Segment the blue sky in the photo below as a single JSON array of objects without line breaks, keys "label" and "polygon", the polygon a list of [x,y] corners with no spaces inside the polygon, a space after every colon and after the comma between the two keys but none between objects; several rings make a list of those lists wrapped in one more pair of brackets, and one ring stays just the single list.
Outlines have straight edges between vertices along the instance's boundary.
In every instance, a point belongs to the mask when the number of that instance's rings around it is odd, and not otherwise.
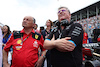
[{"label": "blue sky", "polygon": [[40,28],[40,26],[44,26],[46,22],[46,20],[51,19],[53,21],[57,19],[57,8],[60,6],[65,6],[69,8],[71,12],[72,13],[89,5],[94,3],[98,1],[100,1],[100,0],[0,0],[0,22],[4,24],[5,25],[9,25],[11,29],[11,31],[16,30],[21,30],[22,28],[22,23],[23,17],[29,15],[35,17],[36,21],[36,22]]}]

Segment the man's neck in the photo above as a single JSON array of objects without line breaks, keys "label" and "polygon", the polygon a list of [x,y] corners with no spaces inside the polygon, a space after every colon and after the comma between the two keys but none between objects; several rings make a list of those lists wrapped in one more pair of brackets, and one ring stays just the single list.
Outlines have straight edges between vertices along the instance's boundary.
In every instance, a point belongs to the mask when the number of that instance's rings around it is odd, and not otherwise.
[{"label": "man's neck", "polygon": [[24,30],[27,35],[30,34],[33,29],[34,28],[24,28]]}]

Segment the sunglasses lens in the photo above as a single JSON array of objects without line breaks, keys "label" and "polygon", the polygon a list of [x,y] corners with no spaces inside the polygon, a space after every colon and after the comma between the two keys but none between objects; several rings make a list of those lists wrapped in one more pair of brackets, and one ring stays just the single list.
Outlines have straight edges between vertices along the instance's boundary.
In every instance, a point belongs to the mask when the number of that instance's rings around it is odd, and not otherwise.
[{"label": "sunglasses lens", "polygon": [[62,12],[66,11],[67,10],[62,10]]},{"label": "sunglasses lens", "polygon": [[62,11],[63,12],[67,10],[62,10],[57,12],[60,13]]},{"label": "sunglasses lens", "polygon": [[57,12],[60,13],[60,11]]}]

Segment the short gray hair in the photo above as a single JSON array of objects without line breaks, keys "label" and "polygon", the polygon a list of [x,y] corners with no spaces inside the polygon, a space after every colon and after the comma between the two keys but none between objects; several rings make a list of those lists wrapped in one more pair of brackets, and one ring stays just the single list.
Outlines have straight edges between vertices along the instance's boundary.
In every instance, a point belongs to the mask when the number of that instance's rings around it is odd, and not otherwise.
[{"label": "short gray hair", "polygon": [[62,8],[66,8],[70,14],[70,10],[66,7],[62,6],[58,8],[58,10]]}]

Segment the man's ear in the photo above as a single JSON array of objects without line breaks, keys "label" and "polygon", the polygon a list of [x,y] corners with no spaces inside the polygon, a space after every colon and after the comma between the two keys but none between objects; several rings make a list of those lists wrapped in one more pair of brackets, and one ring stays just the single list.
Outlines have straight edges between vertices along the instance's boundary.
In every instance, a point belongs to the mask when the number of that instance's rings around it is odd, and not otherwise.
[{"label": "man's ear", "polygon": [[33,27],[34,29],[35,24],[34,22]]},{"label": "man's ear", "polygon": [[71,14],[69,14],[69,18],[71,19]]}]

